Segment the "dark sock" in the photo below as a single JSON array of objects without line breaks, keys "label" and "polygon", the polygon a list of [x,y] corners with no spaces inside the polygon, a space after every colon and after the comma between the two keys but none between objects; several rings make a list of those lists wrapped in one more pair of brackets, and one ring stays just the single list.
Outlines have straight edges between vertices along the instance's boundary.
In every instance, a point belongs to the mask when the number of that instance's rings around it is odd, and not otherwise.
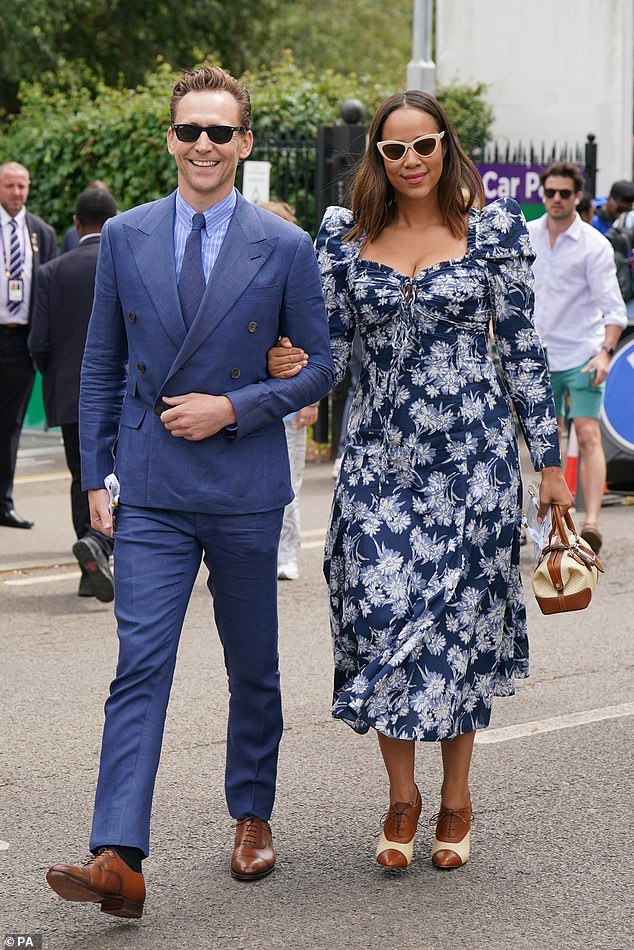
[{"label": "dark sock", "polygon": [[114,851],[126,864],[132,870],[138,873],[142,873],[142,867],[143,853],[139,848],[115,845],[104,845],[92,850],[92,854],[96,854],[100,849],[104,847]]}]

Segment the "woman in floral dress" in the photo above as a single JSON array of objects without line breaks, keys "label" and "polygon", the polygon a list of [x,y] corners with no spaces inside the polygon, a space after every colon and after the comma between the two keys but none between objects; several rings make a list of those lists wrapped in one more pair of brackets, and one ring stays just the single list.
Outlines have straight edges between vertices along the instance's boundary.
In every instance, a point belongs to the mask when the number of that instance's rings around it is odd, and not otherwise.
[{"label": "woman in floral dress", "polygon": [[[334,714],[361,734],[375,728],[390,782],[390,804],[377,849],[377,861],[391,870],[409,865],[422,802],[413,776],[416,740],[440,741],[444,774],[431,859],[437,867],[460,867],[469,857],[471,802],[468,778],[476,729],[488,727],[494,695],[513,695],[515,678],[528,676],[528,642],[519,568],[521,485],[514,407],[536,468],[541,471],[540,518],[552,501],[568,507],[572,499],[561,474],[556,419],[544,356],[532,319],[532,252],[521,210],[515,201],[503,198],[483,208],[479,174],[461,149],[444,111],[433,97],[415,90],[386,99],[372,121],[367,152],[354,179],[351,211],[337,206],[327,210],[317,240],[337,377],[343,377],[356,328],[364,347],[361,377],[350,414],[348,442],[336,488],[326,546],[325,572],[329,587],[335,663]],[[300,369],[301,350],[275,347],[272,375],[290,375]],[[489,352],[489,321],[493,322],[505,383],[498,377]]]}]

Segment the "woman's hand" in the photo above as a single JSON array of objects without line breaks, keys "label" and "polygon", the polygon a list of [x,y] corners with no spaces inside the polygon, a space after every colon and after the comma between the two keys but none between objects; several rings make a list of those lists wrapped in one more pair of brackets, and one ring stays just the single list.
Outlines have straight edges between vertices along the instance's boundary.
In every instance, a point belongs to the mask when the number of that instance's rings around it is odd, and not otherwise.
[{"label": "woman's hand", "polygon": [[298,429],[305,428],[309,426],[314,425],[317,421],[319,413],[319,409],[318,405],[312,405],[303,408],[296,413],[293,419],[294,428]]},{"label": "woman's hand", "polygon": [[301,348],[293,347],[292,343],[287,336],[279,339],[273,347],[268,350],[267,357],[267,367],[269,374],[272,378],[285,379],[291,378],[298,374],[304,366],[308,365],[308,356]]},{"label": "woman's hand", "polygon": [[566,511],[573,505],[573,498],[559,466],[551,466],[543,469],[541,473],[541,480],[539,492],[539,504],[537,518],[539,524],[543,521],[551,504],[556,504]]}]

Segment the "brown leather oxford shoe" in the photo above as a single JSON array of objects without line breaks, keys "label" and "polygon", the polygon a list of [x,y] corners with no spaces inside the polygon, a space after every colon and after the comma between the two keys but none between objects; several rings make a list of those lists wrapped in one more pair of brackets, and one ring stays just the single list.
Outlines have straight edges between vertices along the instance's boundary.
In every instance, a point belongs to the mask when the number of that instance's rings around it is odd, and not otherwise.
[{"label": "brown leather oxford shoe", "polygon": [[253,817],[249,817],[237,821],[235,839],[231,862],[231,873],[233,878],[244,881],[258,880],[270,874],[274,869],[276,858],[270,825],[266,821]]},{"label": "brown leather oxford shoe", "polygon": [[129,918],[141,918],[145,896],[145,885],[142,873],[134,872],[113,850],[102,848],[82,866],[74,866],[62,864],[51,867],[47,873],[46,878],[49,885],[63,899],[71,901],[100,903],[102,912],[118,917]]}]

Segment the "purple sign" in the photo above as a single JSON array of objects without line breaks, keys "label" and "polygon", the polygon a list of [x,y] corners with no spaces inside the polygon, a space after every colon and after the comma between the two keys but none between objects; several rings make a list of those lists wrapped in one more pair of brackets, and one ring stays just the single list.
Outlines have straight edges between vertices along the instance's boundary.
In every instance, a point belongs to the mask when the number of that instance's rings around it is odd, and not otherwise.
[{"label": "purple sign", "polygon": [[506,197],[514,198],[519,204],[542,203],[539,175],[545,166],[541,165],[507,164],[495,164],[484,163],[476,165],[482,177],[485,194],[485,201],[489,202],[497,198]]},{"label": "purple sign", "polygon": [[500,164],[478,163],[477,167],[483,181],[486,202],[503,197],[512,197],[521,204],[542,204],[541,186],[539,179],[540,174],[546,166],[542,164]]}]

